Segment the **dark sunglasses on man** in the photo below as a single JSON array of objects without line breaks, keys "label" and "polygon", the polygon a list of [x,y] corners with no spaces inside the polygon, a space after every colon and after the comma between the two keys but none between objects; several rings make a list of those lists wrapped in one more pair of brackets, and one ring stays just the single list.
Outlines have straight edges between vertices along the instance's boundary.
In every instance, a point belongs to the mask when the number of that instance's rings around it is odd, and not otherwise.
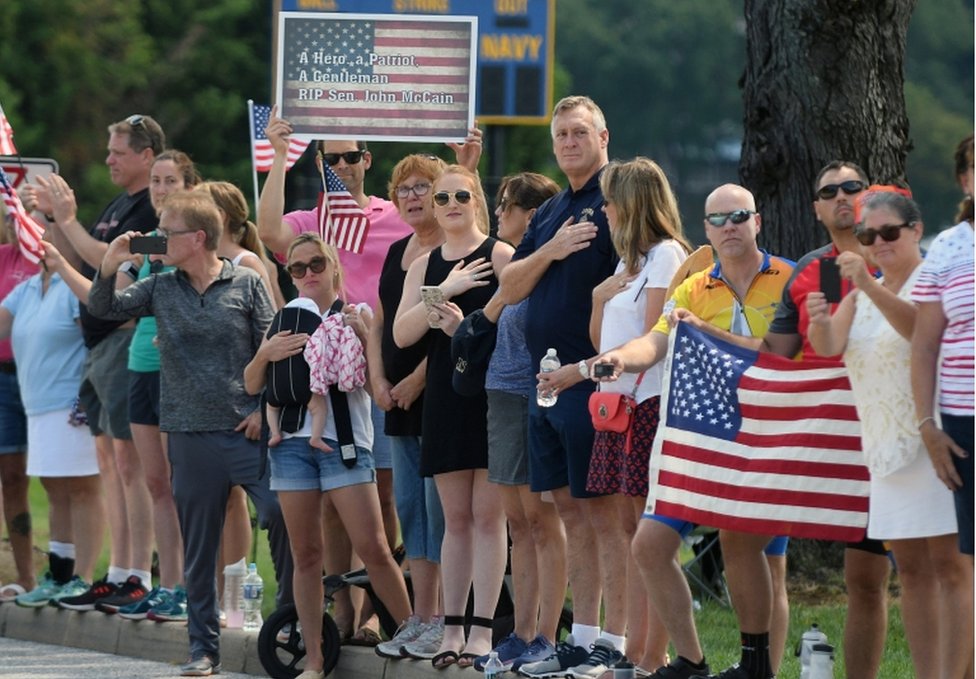
[{"label": "dark sunglasses on man", "polygon": [[736,225],[741,224],[748,220],[753,215],[757,212],[744,209],[739,209],[731,212],[720,212],[710,213],[706,215],[706,219],[711,226],[721,227],[729,220]]},{"label": "dark sunglasses on man", "polygon": [[341,153],[328,153],[320,152],[321,157],[329,166],[333,166],[337,165],[340,159],[344,160],[348,165],[358,164],[363,158],[366,151],[363,149],[343,152]]},{"label": "dark sunglasses on man", "polygon": [[819,188],[816,193],[818,199],[827,200],[834,198],[837,194],[838,190],[842,190],[846,195],[854,195],[859,193],[865,189],[866,185],[861,180],[850,180],[835,184],[827,184]]},{"label": "dark sunglasses on man", "polygon": [[898,240],[901,235],[902,229],[909,228],[915,223],[904,223],[899,225],[886,224],[877,229],[859,228],[855,230],[854,234],[859,243],[866,246],[873,245],[879,235],[884,242],[893,242]]}]

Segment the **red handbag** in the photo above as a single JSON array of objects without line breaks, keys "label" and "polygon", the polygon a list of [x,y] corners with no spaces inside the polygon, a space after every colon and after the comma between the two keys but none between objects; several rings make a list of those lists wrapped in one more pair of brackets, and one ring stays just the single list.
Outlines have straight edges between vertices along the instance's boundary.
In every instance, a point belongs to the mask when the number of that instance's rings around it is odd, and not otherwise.
[{"label": "red handbag", "polygon": [[637,390],[644,376],[643,371],[638,378],[631,394],[626,394],[597,391],[590,394],[588,407],[592,422],[595,430],[619,433],[627,433],[630,428],[633,414],[637,407],[637,403],[635,398]]}]

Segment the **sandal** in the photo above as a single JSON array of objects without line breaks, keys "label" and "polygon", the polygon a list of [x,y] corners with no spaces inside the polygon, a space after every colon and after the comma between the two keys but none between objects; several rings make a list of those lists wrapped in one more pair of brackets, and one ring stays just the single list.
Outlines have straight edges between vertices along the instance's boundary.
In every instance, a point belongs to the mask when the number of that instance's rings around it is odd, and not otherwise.
[{"label": "sandal", "polygon": [[14,601],[18,595],[26,594],[26,589],[18,583],[10,583],[1,587],[0,588],[0,603],[6,603]]},{"label": "sandal", "polygon": [[[459,651],[451,650],[446,650],[435,655],[431,660],[432,665],[436,670],[441,670],[458,662],[460,655]],[[444,626],[463,626],[465,617],[457,615],[444,615]]]},{"label": "sandal", "polygon": [[353,635],[346,641],[347,645],[353,646],[374,647],[379,644],[382,640],[378,632],[367,626],[363,626]]},{"label": "sandal", "polygon": [[[469,667],[473,666],[475,661],[480,657],[488,654],[491,649],[483,653],[477,653],[466,651],[460,653],[457,661],[458,667]],[[492,619],[475,616],[471,616],[470,621],[471,627],[480,627],[492,630],[493,623]],[[491,638],[489,634],[489,643]]]}]

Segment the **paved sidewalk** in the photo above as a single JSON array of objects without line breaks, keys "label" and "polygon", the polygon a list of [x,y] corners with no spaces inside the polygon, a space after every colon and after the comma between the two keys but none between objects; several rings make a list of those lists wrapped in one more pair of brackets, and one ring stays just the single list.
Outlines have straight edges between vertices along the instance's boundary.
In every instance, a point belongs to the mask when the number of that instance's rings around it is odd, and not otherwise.
[{"label": "paved sidewalk", "polygon": [[[0,636],[15,639],[76,648],[173,664],[172,676],[178,676],[177,665],[185,661],[187,654],[187,634],[185,625],[174,623],[157,623],[150,621],[132,621],[98,612],[75,612],[46,607],[31,610],[9,603],[0,605]],[[469,679],[475,679],[482,675],[474,670],[451,667],[440,671],[433,669],[428,661],[401,660],[393,661],[382,659],[370,648],[344,646],[341,652],[338,666],[330,676],[336,679],[428,679],[464,673]],[[224,672],[244,673],[256,676],[267,676],[257,656],[257,634],[225,629],[221,634],[221,661]],[[3,661],[0,661],[0,676],[2,672]]]}]

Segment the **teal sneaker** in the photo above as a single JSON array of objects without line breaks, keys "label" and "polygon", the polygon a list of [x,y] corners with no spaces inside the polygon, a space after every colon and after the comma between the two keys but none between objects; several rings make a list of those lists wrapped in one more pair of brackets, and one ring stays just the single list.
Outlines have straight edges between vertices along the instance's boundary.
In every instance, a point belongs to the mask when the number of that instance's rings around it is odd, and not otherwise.
[{"label": "teal sneaker", "polygon": [[144,597],[139,601],[123,606],[118,609],[118,615],[122,618],[132,620],[141,620],[146,619],[148,612],[152,609],[162,604],[172,596],[172,592],[155,587]]},{"label": "teal sneaker", "polygon": [[186,622],[188,618],[186,608],[186,594],[185,589],[181,586],[177,586],[167,600],[152,608],[146,614],[147,619],[159,622]]},{"label": "teal sneaker", "polygon": [[50,597],[49,605],[57,607],[59,602],[62,598],[78,596],[86,592],[91,587],[90,583],[86,583],[80,576],[75,575],[70,581],[62,586],[59,591]]},{"label": "teal sneaker", "polygon": [[17,596],[15,600],[16,604],[23,607],[34,608],[42,607],[48,603],[54,595],[58,593],[62,586],[55,582],[50,572],[47,572],[35,588],[29,592]]}]

